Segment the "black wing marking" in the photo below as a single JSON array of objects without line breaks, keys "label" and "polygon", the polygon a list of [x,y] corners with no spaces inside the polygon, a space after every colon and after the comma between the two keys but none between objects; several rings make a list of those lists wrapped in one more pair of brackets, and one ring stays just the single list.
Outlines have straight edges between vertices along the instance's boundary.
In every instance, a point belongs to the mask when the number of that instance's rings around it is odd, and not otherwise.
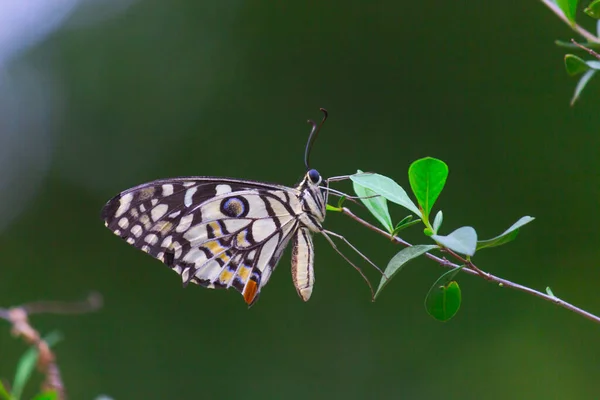
[{"label": "black wing marking", "polygon": [[242,293],[248,305],[255,302],[261,289],[267,282],[292,234],[297,228],[298,195],[297,190],[278,185],[227,179],[205,178],[177,178],[154,181],[126,190],[109,201],[102,210],[102,217],[107,227],[130,244],[152,255],[180,274],[185,285],[190,282],[211,288],[228,288],[232,286]]}]

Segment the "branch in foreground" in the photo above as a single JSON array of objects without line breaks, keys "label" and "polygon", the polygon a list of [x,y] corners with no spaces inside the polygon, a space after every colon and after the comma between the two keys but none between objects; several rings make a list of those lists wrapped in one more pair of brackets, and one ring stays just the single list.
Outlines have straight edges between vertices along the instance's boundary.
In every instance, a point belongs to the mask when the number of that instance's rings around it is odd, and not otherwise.
[{"label": "branch in foreground", "polygon": [[599,54],[593,50],[582,45],[573,39],[571,39],[571,42],[578,47],[587,52],[592,56],[599,60],[600,60],[600,54]]},{"label": "branch in foreground", "polygon": [[[465,259],[459,255],[448,249],[440,248],[466,266],[461,270],[472,275],[479,276],[490,282],[498,284],[499,286],[506,287],[532,295],[553,303],[559,306],[582,316],[590,320],[600,324],[600,317],[599,317],[556,297],[513,282],[496,276],[483,271],[470,261]],[[407,247],[412,247],[412,245],[399,237],[391,234],[373,225],[354,214],[347,207],[342,207],[341,212],[366,227],[386,237],[392,241]],[[452,269],[460,267],[460,266],[445,259],[429,253],[424,253],[428,258],[447,268]]]},{"label": "branch in foreground", "polygon": [[39,353],[37,367],[45,375],[45,379],[42,385],[42,391],[54,390],[57,394],[57,399],[62,400],[66,399],[65,391],[59,368],[56,362],[56,357],[48,345],[41,337],[38,331],[31,326],[28,319],[29,315],[40,313],[69,314],[78,314],[96,311],[102,307],[102,296],[97,293],[91,293],[85,301],[69,303],[65,302],[40,302],[30,303],[15,307],[7,308],[0,308],[0,318],[7,320],[12,326],[11,330],[14,336],[20,336],[29,344],[36,347]]},{"label": "branch in foreground", "polygon": [[554,1],[550,0],[540,0],[545,5],[552,11],[572,29],[586,39],[587,41],[595,43],[599,43],[600,39],[579,25],[575,23],[572,24],[567,17]]}]

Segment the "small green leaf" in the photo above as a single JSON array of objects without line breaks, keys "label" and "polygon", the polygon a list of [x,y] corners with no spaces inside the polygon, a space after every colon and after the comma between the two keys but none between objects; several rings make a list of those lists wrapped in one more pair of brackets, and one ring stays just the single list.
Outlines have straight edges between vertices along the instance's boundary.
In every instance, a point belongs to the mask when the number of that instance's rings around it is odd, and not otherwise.
[{"label": "small green leaf", "polygon": [[555,298],[555,296],[552,291],[550,287],[548,287],[550,286],[546,287],[546,293],[550,296],[554,298]]},{"label": "small green leaf", "polygon": [[427,157],[419,160],[412,163],[409,168],[409,181],[412,189],[423,212],[423,221],[429,221],[430,212],[433,206],[444,186],[448,175],[448,166],[442,161],[431,157]]},{"label": "small green leaf", "polygon": [[419,219],[413,220],[413,216],[412,215],[408,215],[408,216],[404,218],[397,224],[392,233],[392,235],[397,235],[400,231],[405,229],[409,227],[420,223],[422,221]]},{"label": "small green leaf", "polygon": [[590,69],[585,60],[579,57],[572,54],[565,54],[564,61],[566,70],[569,75],[574,76],[584,72]]},{"label": "small green leaf", "polygon": [[574,104],[578,99],[582,91],[590,80],[594,75],[597,71],[593,69],[589,70],[583,74],[575,88],[574,94],[571,100],[571,106],[575,105]]},{"label": "small green leaf", "polygon": [[477,243],[477,250],[485,248],[494,247],[502,245],[507,243],[513,240],[517,237],[520,227],[534,220],[535,218],[528,216],[524,216],[515,223],[500,235],[495,237],[491,239],[479,241]]},{"label": "small green leaf", "polygon": [[[370,189],[366,188],[355,182],[353,182],[353,187],[355,192],[362,202],[371,213],[384,227],[390,234],[394,229],[390,214],[389,213],[387,205],[387,200]],[[356,173],[363,173],[359,169]],[[376,196],[374,197],[368,197],[370,196]]]},{"label": "small green leaf", "polygon": [[33,400],[57,400],[58,398],[58,394],[54,391],[47,391],[37,395]]},{"label": "small green leaf", "polygon": [[419,208],[411,201],[404,189],[391,179],[383,175],[372,173],[364,173],[360,174],[351,175],[350,179],[354,182],[384,197],[391,202],[398,204],[410,210],[418,216],[421,215]]},{"label": "small green leaf", "polygon": [[433,284],[428,293],[425,300],[425,306],[428,313],[434,318],[440,321],[444,322],[452,318],[457,312],[460,306],[461,300],[461,291],[457,282],[453,280],[454,276],[465,266],[461,266],[445,273]]},{"label": "small green leaf", "polygon": [[439,230],[439,228],[440,228],[443,221],[443,214],[441,210],[439,210],[434,219],[433,226],[433,230],[436,234]]},{"label": "small green leaf", "polygon": [[[569,41],[555,40],[555,42],[554,42],[557,46],[574,50],[580,50],[580,48],[571,42]],[[583,42],[582,45],[588,48],[596,49],[600,49],[600,43],[588,42]]]},{"label": "small green leaf", "polygon": [[339,212],[343,211],[341,209],[341,208],[333,206],[329,204],[326,204],[326,211]]},{"label": "small green leaf", "polygon": [[448,235],[447,236],[435,235],[431,236],[434,240],[443,246],[448,248],[461,254],[464,254],[469,256],[473,256],[477,248],[477,235],[475,229],[469,226],[465,226],[457,229]]},{"label": "small green leaf", "polygon": [[4,386],[0,380],[0,399],[5,400],[10,400],[12,399],[8,392],[6,390]]},{"label": "small green leaf", "polygon": [[381,280],[378,288],[375,294],[376,299],[381,291],[389,282],[406,264],[409,261],[420,256],[429,251],[439,247],[436,245],[414,245],[414,246],[405,248],[396,254],[388,263]]},{"label": "small green leaf", "polygon": [[589,16],[596,19],[600,19],[600,0],[594,0],[589,4],[587,8],[584,9],[584,12]]},{"label": "small green leaf", "polygon": [[572,25],[575,23],[575,18],[578,1],[579,0],[555,0],[555,2],[561,10]]},{"label": "small green leaf", "polygon": [[[17,400],[21,397],[23,390],[33,371],[37,362],[39,353],[36,347],[31,346],[21,357],[18,363],[12,389],[12,396]],[[62,339],[62,336],[59,332],[55,331],[47,335],[44,339],[49,346],[52,346]]]},{"label": "small green leaf", "polygon": [[[396,225],[395,230],[402,229],[403,226],[410,223],[413,219],[413,215],[409,215],[405,217]],[[420,221],[419,219],[418,221]]]}]

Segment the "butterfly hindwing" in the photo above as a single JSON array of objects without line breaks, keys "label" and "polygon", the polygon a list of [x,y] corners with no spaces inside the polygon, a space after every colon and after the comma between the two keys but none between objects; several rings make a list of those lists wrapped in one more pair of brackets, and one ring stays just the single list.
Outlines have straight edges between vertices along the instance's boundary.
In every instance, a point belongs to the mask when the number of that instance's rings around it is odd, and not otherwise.
[{"label": "butterfly hindwing", "polygon": [[261,289],[267,282],[285,247],[298,227],[297,213],[301,212],[298,190],[281,186],[248,181],[197,177],[160,180],[141,185],[122,192],[107,203],[101,213],[107,227],[130,244],[152,255],[180,274],[185,285],[190,282],[211,288],[226,288],[233,287],[241,293],[248,304],[252,304],[257,299]]}]

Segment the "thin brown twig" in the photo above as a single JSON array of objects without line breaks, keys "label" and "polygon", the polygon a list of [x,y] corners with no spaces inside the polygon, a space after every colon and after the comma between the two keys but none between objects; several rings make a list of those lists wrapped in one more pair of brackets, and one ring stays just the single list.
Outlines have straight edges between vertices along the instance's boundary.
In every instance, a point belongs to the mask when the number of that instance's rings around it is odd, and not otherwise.
[{"label": "thin brown twig", "polygon": [[451,255],[453,257],[458,260],[463,264],[474,271],[479,275],[484,278],[484,279],[489,280],[489,274],[485,272],[480,269],[474,264],[473,264],[471,260],[467,258],[464,258],[452,250],[448,248],[441,248],[442,251],[447,253]]},{"label": "thin brown twig", "polygon": [[[444,249],[444,251],[460,261],[465,267],[461,270],[471,275],[479,276],[502,287],[506,287],[532,295],[555,304],[558,306],[580,315],[592,321],[600,324],[600,317],[590,313],[578,307],[555,296],[544,293],[483,271],[474,264],[471,260],[467,260],[449,249]],[[354,214],[347,207],[342,207],[341,212],[357,222],[394,242],[402,245],[406,247],[412,247],[412,244],[373,225]],[[461,266],[456,264],[444,258],[439,257],[430,253],[425,253],[425,256],[446,268],[453,269]]]},{"label": "thin brown twig", "polygon": [[34,302],[19,306],[23,309],[30,315],[40,313],[65,314],[79,314],[92,312],[101,308],[103,300],[101,295],[96,292],[91,292],[85,300],[77,302],[50,301]]},{"label": "thin brown twig", "polygon": [[8,308],[0,308],[0,318],[8,321],[12,326],[11,332],[18,337],[22,337],[25,342],[37,348],[39,355],[38,357],[37,368],[46,376],[42,385],[42,391],[53,390],[57,393],[57,399],[62,400],[66,399],[65,391],[61,376],[60,370],[56,362],[56,357],[48,345],[41,337],[38,331],[32,327],[29,321],[29,315],[40,313],[69,314],[75,314],[91,312],[98,310],[102,305],[102,296],[97,293],[91,293],[85,301],[71,303],[50,301],[30,303],[19,306]]},{"label": "thin brown twig", "polygon": [[600,60],[600,54],[599,54],[593,50],[582,45],[573,39],[571,39],[571,42],[578,47],[589,53],[592,56]]}]

